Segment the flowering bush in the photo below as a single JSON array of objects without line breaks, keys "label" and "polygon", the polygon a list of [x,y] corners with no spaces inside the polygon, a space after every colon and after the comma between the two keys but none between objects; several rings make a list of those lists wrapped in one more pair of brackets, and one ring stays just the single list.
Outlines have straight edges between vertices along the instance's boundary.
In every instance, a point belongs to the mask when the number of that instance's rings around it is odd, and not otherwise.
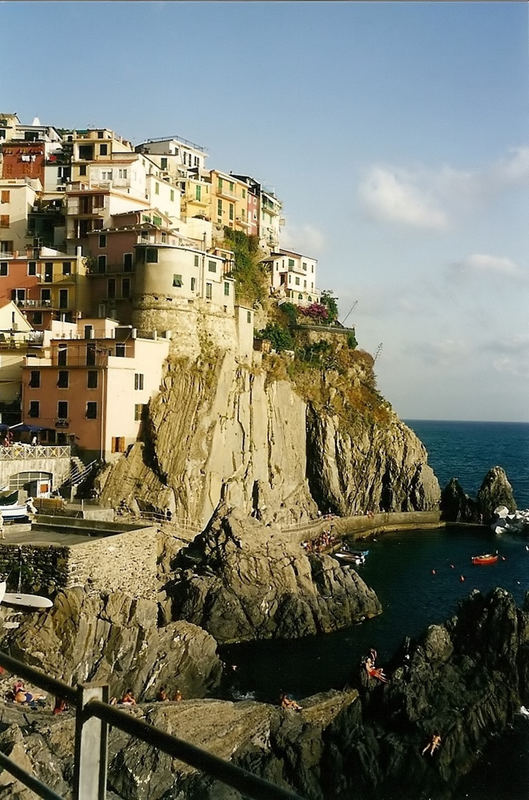
[{"label": "flowering bush", "polygon": [[325,305],[318,303],[313,303],[307,307],[299,307],[299,312],[305,316],[317,321],[327,321],[329,318],[329,313],[327,308]]}]

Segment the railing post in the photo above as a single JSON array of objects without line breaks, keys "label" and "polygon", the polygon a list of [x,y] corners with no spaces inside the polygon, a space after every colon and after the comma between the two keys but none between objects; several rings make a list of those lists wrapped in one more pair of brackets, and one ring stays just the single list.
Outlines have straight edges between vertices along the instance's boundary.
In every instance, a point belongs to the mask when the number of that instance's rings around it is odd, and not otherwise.
[{"label": "railing post", "polygon": [[105,800],[106,794],[107,762],[108,758],[107,741],[107,724],[96,717],[89,715],[86,710],[87,703],[91,700],[96,699],[104,703],[108,703],[108,685],[99,685],[86,683],[78,686],[76,717],[73,800]]}]

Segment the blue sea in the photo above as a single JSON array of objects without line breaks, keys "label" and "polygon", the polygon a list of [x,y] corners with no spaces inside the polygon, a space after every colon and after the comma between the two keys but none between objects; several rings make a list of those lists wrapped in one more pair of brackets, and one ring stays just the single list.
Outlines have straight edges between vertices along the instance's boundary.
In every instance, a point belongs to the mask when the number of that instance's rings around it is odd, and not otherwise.
[{"label": "blue sea", "polygon": [[467,494],[475,496],[488,470],[495,466],[502,466],[513,487],[514,494],[519,508],[529,508],[529,423],[484,422],[415,420],[405,420],[406,424],[413,430],[425,445],[429,455],[428,462],[436,474],[442,489],[452,477],[456,477]]},{"label": "blue sea", "polygon": [[[340,689],[347,684],[353,670],[357,670],[361,656],[372,646],[378,650],[380,661],[389,659],[405,636],[417,636],[431,623],[444,621],[457,610],[457,604],[475,588],[485,592],[500,585],[511,592],[520,606],[529,587],[529,553],[525,548],[525,540],[509,535],[496,537],[487,529],[477,528],[448,528],[391,534],[370,543],[370,554],[366,564],[357,571],[378,594],[385,611],[378,618],[333,634],[290,641],[268,641],[223,647],[220,654],[227,662],[237,666],[233,681],[226,691],[234,698],[251,697],[268,702],[276,702],[280,691],[288,691],[299,698],[332,688]],[[519,508],[529,508],[529,423],[462,422],[406,420],[428,449],[429,461],[442,487],[455,476],[468,495],[475,496],[488,470],[495,466],[503,467],[512,485]],[[512,728],[486,753],[482,764],[453,796],[453,800],[504,800],[529,799],[529,723],[521,717]],[[497,548],[505,559],[486,569],[471,566],[471,555]],[[509,789],[505,789],[504,768],[509,774]]]}]

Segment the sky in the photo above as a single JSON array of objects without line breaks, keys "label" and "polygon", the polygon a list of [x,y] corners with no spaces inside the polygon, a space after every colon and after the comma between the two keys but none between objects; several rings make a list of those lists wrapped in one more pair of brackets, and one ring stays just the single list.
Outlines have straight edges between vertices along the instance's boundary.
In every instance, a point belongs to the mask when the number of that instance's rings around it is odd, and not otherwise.
[{"label": "sky", "polygon": [[207,147],[208,166],[253,176],[275,190],[285,207],[282,245],[319,259],[318,286],[337,295],[342,321],[355,327],[359,346],[377,356],[375,366],[379,388],[402,418],[529,421],[529,255],[528,4],[505,2],[284,2],[197,2],[0,2],[3,66],[0,76],[0,110],[17,113],[24,123],[38,115],[42,123],[68,127],[107,126],[134,142],[175,134]]}]

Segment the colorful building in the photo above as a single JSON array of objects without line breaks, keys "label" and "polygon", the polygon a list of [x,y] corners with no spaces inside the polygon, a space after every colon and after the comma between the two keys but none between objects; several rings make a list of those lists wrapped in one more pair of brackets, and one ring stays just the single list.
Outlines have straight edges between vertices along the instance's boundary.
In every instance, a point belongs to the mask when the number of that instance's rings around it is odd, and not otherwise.
[{"label": "colorful building", "polygon": [[271,290],[278,298],[285,298],[297,305],[308,305],[314,302],[319,302],[321,294],[316,285],[317,260],[288,250],[281,250],[272,253],[265,261],[270,272]]},{"label": "colorful building", "polygon": [[116,458],[137,439],[144,407],[159,388],[164,360],[168,355],[169,341],[164,339],[139,339],[132,328],[120,326],[115,320],[85,319],[78,323],[78,335],[83,338],[71,339],[53,339],[45,356],[28,356],[23,370],[22,389],[23,422],[44,428],[40,441],[76,445],[86,459],[99,458],[110,461]]}]

